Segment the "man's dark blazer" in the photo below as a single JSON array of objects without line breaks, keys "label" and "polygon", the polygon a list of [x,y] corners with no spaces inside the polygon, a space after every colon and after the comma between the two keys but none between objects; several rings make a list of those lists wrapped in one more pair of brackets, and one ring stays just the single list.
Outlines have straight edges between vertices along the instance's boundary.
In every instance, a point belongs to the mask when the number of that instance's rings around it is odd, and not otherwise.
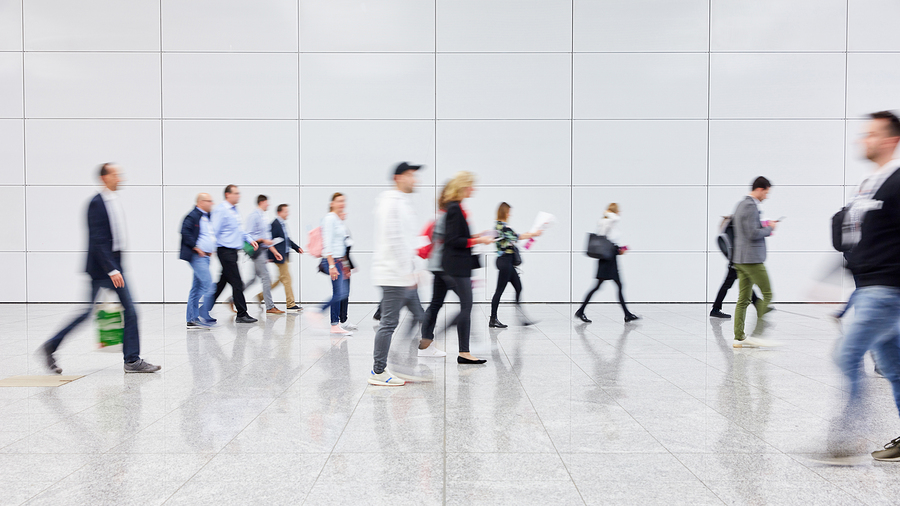
[{"label": "man's dark blazer", "polygon": [[105,279],[109,277],[109,273],[115,270],[122,272],[120,252],[112,252],[113,240],[109,215],[101,194],[98,193],[90,202],[87,217],[89,233],[86,272],[94,279]]},{"label": "man's dark blazer", "polygon": [[186,215],[183,221],[181,231],[181,244],[180,259],[190,262],[193,254],[193,249],[196,245],[200,231],[200,223],[203,212],[196,207]]},{"label": "man's dark blazer", "polygon": [[[299,252],[299,246],[291,240],[289,241],[283,241],[276,245],[275,244],[275,249],[283,256],[281,261],[276,260],[271,250],[268,251],[269,259],[279,264],[283,263],[288,260],[289,253],[289,249]],[[271,233],[272,239],[279,238],[285,239],[284,231],[279,220],[275,219],[271,224]]]}]

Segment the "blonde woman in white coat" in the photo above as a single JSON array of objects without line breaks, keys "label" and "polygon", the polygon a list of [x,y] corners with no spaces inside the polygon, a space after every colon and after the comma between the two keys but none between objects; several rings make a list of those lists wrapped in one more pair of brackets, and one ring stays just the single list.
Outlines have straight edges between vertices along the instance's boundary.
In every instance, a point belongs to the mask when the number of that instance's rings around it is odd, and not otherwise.
[{"label": "blonde woman in white coat", "polygon": [[581,306],[575,313],[575,317],[586,323],[592,323],[585,315],[584,310],[594,294],[600,287],[605,280],[611,280],[617,285],[619,301],[624,313],[625,322],[633,321],[640,318],[628,310],[625,301],[617,264],[617,256],[624,254],[627,248],[621,247],[616,242],[619,235],[617,225],[620,218],[619,209],[617,203],[611,203],[608,207],[604,216],[598,225],[597,234],[605,237],[616,246],[618,254],[608,260],[599,259],[596,277],[597,283],[587,294]]}]

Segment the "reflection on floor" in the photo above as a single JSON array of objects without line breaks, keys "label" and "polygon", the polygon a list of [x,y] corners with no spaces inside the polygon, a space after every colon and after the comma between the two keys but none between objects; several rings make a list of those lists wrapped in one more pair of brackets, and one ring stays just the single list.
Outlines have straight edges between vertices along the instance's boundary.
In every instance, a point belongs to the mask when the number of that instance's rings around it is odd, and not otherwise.
[{"label": "reflection on floor", "polygon": [[[224,323],[212,331],[185,330],[182,305],[140,305],[142,356],[164,368],[156,375],[123,375],[121,356],[95,350],[93,329],[87,326],[71,336],[58,353],[63,373],[86,376],[59,388],[2,388],[0,397],[0,504],[391,504],[892,504],[900,472],[900,464],[869,462],[853,469],[815,464],[809,456],[822,451],[827,427],[841,400],[842,378],[829,357],[840,332],[827,317],[835,305],[781,305],[768,334],[785,342],[778,350],[733,350],[731,321],[710,321],[703,305],[633,305],[644,320],[624,325],[617,305],[590,305],[591,325],[576,323],[567,305],[529,305],[527,309],[538,325],[519,327],[511,307],[501,308],[500,318],[511,328],[499,331],[487,329],[487,305],[474,307],[472,353],[490,359],[484,366],[457,366],[455,331],[439,333],[437,344],[449,352],[447,359],[417,359],[414,339],[404,331],[393,343],[390,367],[426,380],[399,388],[371,387],[364,381],[372,363],[374,306],[350,305],[350,317],[361,329],[349,339],[335,340],[302,315],[261,315],[259,324],[233,325],[225,305],[215,310]],[[63,305],[0,305],[0,377],[45,373],[32,354],[77,308]],[[874,376],[867,362],[871,425],[866,445],[871,451],[900,434],[900,425],[887,382]]]}]

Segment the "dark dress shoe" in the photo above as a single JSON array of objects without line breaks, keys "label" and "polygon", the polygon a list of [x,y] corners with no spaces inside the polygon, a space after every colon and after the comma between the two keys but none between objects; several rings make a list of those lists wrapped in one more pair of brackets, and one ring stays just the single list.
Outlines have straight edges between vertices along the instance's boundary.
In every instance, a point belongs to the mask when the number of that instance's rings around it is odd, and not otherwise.
[{"label": "dark dress shoe", "polygon": [[489,322],[489,327],[492,328],[507,328],[508,326],[499,321],[499,319],[495,317],[492,317]]},{"label": "dark dress shoe", "polygon": [[62,370],[57,364],[55,358],[52,353],[49,353],[46,347],[42,345],[40,351],[41,356],[45,359],[46,367],[52,372],[56,374],[61,374]]},{"label": "dark dress shoe", "polygon": [[582,322],[587,323],[592,323],[592,320],[591,320],[584,315],[584,313],[579,311],[575,313],[575,317],[581,320]]},{"label": "dark dress shoe", "polygon": [[640,317],[634,314],[630,313],[625,315],[624,319],[625,323],[641,319],[640,318]]},{"label": "dark dress shoe", "polygon": [[235,318],[235,322],[238,323],[255,323],[259,320],[248,315],[244,316],[239,316]]},{"label": "dark dress shoe", "polygon": [[465,358],[461,356],[458,356],[457,359],[458,364],[483,364],[487,362],[487,360],[485,359],[472,360]]},{"label": "dark dress shoe", "polygon": [[710,312],[709,316],[715,318],[730,319],[731,315],[725,313],[719,310],[715,310]]}]

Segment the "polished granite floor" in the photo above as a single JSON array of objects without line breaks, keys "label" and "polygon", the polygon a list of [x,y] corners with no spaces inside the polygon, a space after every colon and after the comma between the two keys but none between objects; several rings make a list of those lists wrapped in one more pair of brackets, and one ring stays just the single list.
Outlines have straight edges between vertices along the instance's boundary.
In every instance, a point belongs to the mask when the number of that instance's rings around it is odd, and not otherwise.
[{"label": "polished granite floor", "polygon": [[[455,364],[456,335],[439,332],[437,344],[450,352],[448,359],[417,359],[414,339],[406,333],[395,338],[389,367],[423,379],[399,389],[367,386],[374,337],[373,305],[351,305],[350,316],[361,328],[351,339],[335,340],[302,315],[267,316],[254,325],[223,324],[211,331],[185,330],[182,305],[141,305],[142,356],[164,368],[155,375],[124,375],[120,355],[97,351],[90,325],[73,334],[58,354],[64,373],[86,376],[59,388],[0,388],[0,504],[172,504],[383,504],[387,505],[476,504],[893,504],[900,464],[867,462],[857,467],[833,467],[814,462],[842,396],[842,378],[829,357],[840,331],[827,317],[835,305],[781,305],[768,335],[786,344],[776,350],[734,350],[730,322],[710,321],[703,305],[633,305],[644,320],[624,325],[617,305],[592,305],[593,325],[575,323],[568,305],[532,305],[527,308],[539,325],[494,331],[487,328],[487,305],[473,309],[472,352],[490,360],[484,367]],[[66,305],[0,305],[0,375],[45,374],[32,352],[78,308]],[[868,362],[869,451],[899,435],[900,425],[887,382],[874,376]],[[514,323],[513,308],[501,308],[501,319]],[[214,313],[226,320],[230,313],[220,304]]]}]

